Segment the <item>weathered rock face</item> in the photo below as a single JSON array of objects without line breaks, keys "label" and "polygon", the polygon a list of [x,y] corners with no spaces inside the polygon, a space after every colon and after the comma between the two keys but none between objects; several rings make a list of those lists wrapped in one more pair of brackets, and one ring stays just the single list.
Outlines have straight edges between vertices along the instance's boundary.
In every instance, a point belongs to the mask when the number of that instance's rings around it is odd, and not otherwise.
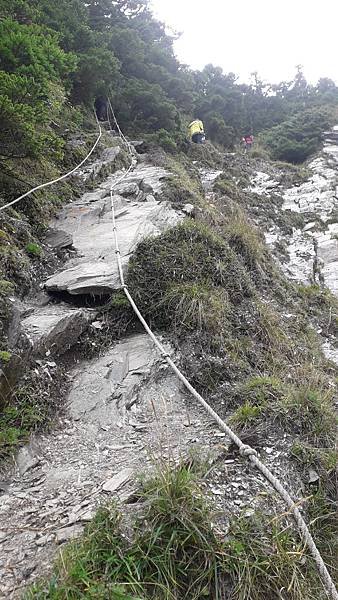
[{"label": "weathered rock face", "polygon": [[212,188],[214,182],[217,178],[223,171],[221,170],[213,170],[202,168],[200,169],[199,170],[200,174],[202,183],[205,190],[206,191],[210,191]]},{"label": "weathered rock face", "polygon": [[[305,276],[305,282],[316,280],[316,276],[313,272],[313,264],[318,276],[333,293],[338,294],[338,244],[335,237],[338,233],[338,223],[326,224],[338,211],[337,185],[338,181],[338,145],[326,145],[323,151],[323,155],[311,162],[309,167],[314,175],[309,180],[300,186],[287,190],[284,195],[284,210],[290,209],[302,213],[311,213],[304,231],[295,231],[293,238],[297,238],[298,251],[294,261],[290,261],[289,269],[296,275],[302,272]],[[321,220],[324,225],[325,231],[315,231],[311,222],[312,212]],[[295,241],[291,239],[291,246],[295,246]],[[310,255],[311,260],[304,263]]]},{"label": "weathered rock face", "polygon": [[32,347],[32,354],[37,355],[44,354],[47,350],[53,355],[59,355],[63,354],[74,344],[81,334],[88,326],[90,319],[94,318],[95,314],[82,309],[77,309],[61,304],[50,304],[36,310],[31,314],[22,320],[21,325],[22,331],[26,336],[30,342]]},{"label": "weathered rock face", "polygon": [[78,373],[75,377],[68,399],[69,413],[73,419],[78,420],[82,423],[89,422],[98,426],[116,422],[124,411],[131,408],[132,404],[136,402],[141,385],[150,373],[158,359],[158,353],[148,336],[142,334],[128,338],[120,343],[103,357],[95,361],[81,366]]},{"label": "weathered rock face", "polygon": [[101,172],[105,172],[106,169],[114,165],[117,158],[121,152],[121,148],[118,146],[114,146],[116,147],[106,148],[102,154],[99,159],[89,164],[85,164],[82,168],[75,172],[75,176],[85,182],[94,179],[99,176]]},{"label": "weathered rock face", "polygon": [[286,241],[289,258],[282,266],[288,276],[296,281],[308,284],[312,282],[323,283],[334,293],[338,295],[338,225],[337,221],[338,207],[338,147],[335,134],[327,140],[320,156],[313,160],[308,167],[311,172],[309,179],[300,185],[283,190],[279,182],[272,178],[266,173],[258,172],[249,190],[259,194],[264,194],[268,195],[272,192],[282,193],[284,202],[282,210],[300,213],[304,216],[305,224],[303,229],[293,229],[292,235],[287,237],[283,236],[277,227],[273,227],[266,235],[266,241],[273,248],[278,241]]},{"label": "weathered rock face", "polygon": [[71,234],[60,229],[50,228],[47,233],[45,240],[45,242],[53,248],[57,249],[57,250],[65,248],[71,247],[73,243],[73,238]]},{"label": "weathered rock face", "polygon": [[[146,237],[159,234],[167,228],[179,222],[184,215],[176,213],[166,202],[159,202],[156,198],[161,190],[161,181],[168,173],[162,169],[148,165],[140,165],[121,182],[121,172],[111,177],[94,193],[86,194],[78,201],[66,206],[60,214],[54,225],[73,236],[73,244],[78,256],[67,263],[67,268],[47,280],[45,288],[49,291],[65,291],[72,295],[81,294],[106,295],[120,287],[116,261],[114,235],[112,221],[111,200],[109,194],[110,187],[114,181],[118,183],[114,192],[114,203],[118,228],[122,261],[126,268],[131,253],[139,242]],[[153,195],[146,195],[142,188],[153,191]]]}]

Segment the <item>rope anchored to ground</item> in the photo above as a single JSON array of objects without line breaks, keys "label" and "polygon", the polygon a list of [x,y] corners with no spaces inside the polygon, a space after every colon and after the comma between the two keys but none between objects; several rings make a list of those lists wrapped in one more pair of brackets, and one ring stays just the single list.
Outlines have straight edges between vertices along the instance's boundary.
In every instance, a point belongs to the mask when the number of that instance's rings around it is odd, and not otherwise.
[{"label": "rope anchored to ground", "polygon": [[[301,534],[302,539],[306,544],[317,566],[322,581],[328,596],[333,600],[338,600],[338,593],[330,574],[307,526],[297,506],[281,483],[259,458],[257,451],[250,446],[245,444],[225,422],[212,408],[190,383],[173,361],[168,353],[150,328],[142,315],[129,291],[124,279],[123,267],[119,245],[115,214],[114,199],[113,188],[122,180],[126,178],[129,173],[134,167],[135,160],[134,158],[129,168],[119,180],[113,182],[110,189],[116,256],[121,287],[136,315],[164,359],[186,388],[239,449],[240,454],[243,458],[247,458],[253,466],[255,466],[278,493],[284,501],[293,516]],[[128,144],[131,156],[133,154],[131,146],[122,133],[116,120],[112,107],[111,109],[115,123],[122,139]]]}]

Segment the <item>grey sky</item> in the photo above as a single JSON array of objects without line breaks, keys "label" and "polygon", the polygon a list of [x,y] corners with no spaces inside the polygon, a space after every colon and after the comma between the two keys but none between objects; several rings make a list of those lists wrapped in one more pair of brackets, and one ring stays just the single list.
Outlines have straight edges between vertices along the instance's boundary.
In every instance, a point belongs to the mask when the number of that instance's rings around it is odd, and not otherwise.
[{"label": "grey sky", "polygon": [[225,72],[233,72],[239,75],[241,81],[247,81],[251,72],[258,71],[263,78],[273,82],[291,78],[295,72],[295,65],[302,64],[308,81],[315,82],[320,77],[330,77],[338,83],[338,0],[265,0],[151,0],[155,15],[175,30],[183,33],[175,45],[176,53],[181,61],[195,68],[201,68],[210,62],[223,68]]}]

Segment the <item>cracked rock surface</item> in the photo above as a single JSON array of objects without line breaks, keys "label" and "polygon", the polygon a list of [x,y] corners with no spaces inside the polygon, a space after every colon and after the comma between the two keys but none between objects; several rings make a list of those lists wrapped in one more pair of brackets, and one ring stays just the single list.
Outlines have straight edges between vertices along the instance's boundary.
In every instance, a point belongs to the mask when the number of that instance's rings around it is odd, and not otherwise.
[{"label": "cracked rock surface", "polygon": [[[162,181],[168,174],[164,169],[150,165],[139,164],[121,183],[122,171],[111,176],[94,192],[85,194],[81,199],[65,206],[53,225],[71,235],[77,255],[67,263],[66,268],[48,279],[45,286],[48,291],[65,291],[71,295],[82,294],[106,295],[120,287],[117,267],[116,263],[110,192],[110,186],[117,182],[113,190],[122,261],[125,268],[128,263],[130,254],[141,240],[151,235],[158,235],[167,228],[176,224],[183,218],[183,214],[179,214],[159,197],[162,186]],[[150,194],[142,190],[152,190]]]}]

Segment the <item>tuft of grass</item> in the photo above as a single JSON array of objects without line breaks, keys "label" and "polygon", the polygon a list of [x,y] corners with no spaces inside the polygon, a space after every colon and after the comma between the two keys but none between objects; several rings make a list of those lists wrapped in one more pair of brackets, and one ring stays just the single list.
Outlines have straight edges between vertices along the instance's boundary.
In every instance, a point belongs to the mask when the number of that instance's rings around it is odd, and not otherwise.
[{"label": "tuft of grass", "polygon": [[252,329],[252,335],[264,346],[265,362],[266,369],[272,373],[275,369],[276,365],[280,368],[282,364],[288,364],[289,361],[293,362],[296,354],[296,349],[295,336],[291,335],[274,306],[266,301],[256,300],[253,310],[254,327]]},{"label": "tuft of grass", "polygon": [[239,427],[243,431],[246,427],[250,427],[252,424],[257,422],[262,413],[263,409],[262,405],[254,405],[247,401],[243,405],[239,407],[231,417],[229,421],[232,425]]},{"label": "tuft of grass", "polygon": [[40,246],[38,244],[34,243],[31,242],[26,245],[25,248],[26,253],[33,257],[40,257],[42,254],[42,250]]},{"label": "tuft of grass", "polygon": [[221,332],[231,309],[230,309],[228,296],[225,290],[221,288],[213,288],[206,284],[192,283],[183,283],[170,286],[164,295],[161,304],[169,313],[173,315],[172,320],[173,325],[176,330],[194,330],[214,332]]},{"label": "tuft of grass", "polygon": [[5,363],[9,363],[9,362],[11,358],[11,353],[8,351],[0,351],[0,362]]},{"label": "tuft of grass", "polygon": [[335,486],[335,495],[333,499],[325,493],[322,487],[319,487],[317,491],[310,497],[307,508],[307,512],[310,529],[319,550],[325,562],[328,566],[335,582],[336,586],[338,585],[338,566],[337,562],[338,552],[338,530],[337,507],[337,490]]},{"label": "tuft of grass", "polygon": [[203,190],[197,174],[191,171],[191,164],[190,166],[190,173],[184,164],[184,157],[182,156],[179,161],[171,157],[167,157],[166,166],[172,174],[166,181],[165,186],[165,195],[169,202],[176,208],[181,207],[186,203],[191,203],[198,207],[203,201]]},{"label": "tuft of grass", "polygon": [[233,590],[229,597],[234,600],[261,600],[265,598],[286,598],[290,600],[314,600],[323,596],[321,588],[310,560],[306,556],[306,552],[303,543],[296,540],[293,530],[288,523],[282,520],[273,519],[269,522],[264,515],[256,513],[252,518],[241,517],[232,524],[229,535],[229,540],[226,546],[228,567],[233,583]]},{"label": "tuft of grass", "polygon": [[128,524],[128,538],[123,531],[123,519],[114,505],[101,507],[93,520],[86,528],[83,537],[65,547],[55,566],[50,580],[37,582],[26,594],[26,600],[75,600],[85,598],[103,600],[200,600],[206,598],[213,600],[258,600],[283,597],[289,600],[311,600],[323,598],[322,588],[311,560],[307,556],[303,542],[297,540],[293,530],[285,517],[272,518],[256,512],[252,517],[240,517],[232,521],[227,537],[215,532],[211,524],[215,517],[190,463],[173,468],[161,466],[156,475],[144,483],[140,493],[141,513]]},{"label": "tuft of grass", "polygon": [[285,430],[292,433],[296,433],[311,441],[315,445],[326,447],[330,447],[334,442],[337,421],[333,407],[333,390],[330,388],[325,388],[317,386],[313,381],[309,380],[308,382],[289,387],[288,392],[273,408],[276,418],[281,424]]},{"label": "tuft of grass", "polygon": [[[181,286],[181,291],[186,293],[190,285],[190,292],[194,289],[193,285],[199,286],[200,291],[207,286],[209,290],[223,288],[224,292],[229,298],[229,302],[238,304],[245,298],[253,295],[253,287],[249,276],[240,259],[224,240],[205,225],[191,221],[187,221],[154,238],[145,240],[139,245],[130,261],[128,275],[128,284],[135,298],[146,316],[151,317],[158,326],[169,326],[175,318],[175,313],[163,311],[163,300],[176,289],[175,295],[177,299],[177,286]],[[214,305],[216,296],[219,302],[219,291],[214,296]]]},{"label": "tuft of grass", "polygon": [[269,412],[269,408],[270,404],[274,404],[279,401],[283,393],[283,386],[282,381],[274,377],[262,376],[254,376],[249,379],[243,384],[239,384],[235,390],[234,397],[236,404],[241,403],[234,413],[231,417],[230,421],[241,430],[250,427],[254,424],[263,420]]},{"label": "tuft of grass", "polygon": [[336,427],[336,419],[333,407],[333,398],[334,392],[329,379],[322,375],[311,365],[303,365],[290,372],[291,381],[285,376],[280,379],[272,377],[253,377],[242,385],[237,386],[233,397],[236,403],[240,405],[231,417],[232,422],[242,429],[249,425],[262,423],[268,419],[280,424],[286,432],[296,434],[305,441],[308,440],[315,445],[325,448],[331,448],[334,442]]},{"label": "tuft of grass", "polygon": [[246,266],[250,269],[257,267],[257,265],[263,261],[264,255],[264,247],[263,242],[258,230],[253,223],[249,221],[242,211],[238,210],[235,214],[232,215],[227,225],[224,229],[225,236],[231,248],[242,257]]},{"label": "tuft of grass", "polygon": [[164,468],[153,478],[145,483],[141,496],[145,508],[142,520],[134,521],[134,537],[128,544],[123,534],[121,518],[114,506],[101,508],[86,530],[83,538],[70,544],[62,554],[62,558],[57,563],[51,581],[37,583],[28,593],[27,598],[34,598],[60,600],[83,598],[103,598],[174,600],[209,598],[220,598],[218,591],[217,568],[221,561],[221,545],[212,530],[210,511],[195,477],[190,468],[182,465],[175,469]]},{"label": "tuft of grass", "polygon": [[226,174],[222,173],[222,174],[218,176],[214,183],[213,190],[222,194],[233,200],[239,200],[240,196],[240,191],[236,184],[233,180],[228,178]]}]

